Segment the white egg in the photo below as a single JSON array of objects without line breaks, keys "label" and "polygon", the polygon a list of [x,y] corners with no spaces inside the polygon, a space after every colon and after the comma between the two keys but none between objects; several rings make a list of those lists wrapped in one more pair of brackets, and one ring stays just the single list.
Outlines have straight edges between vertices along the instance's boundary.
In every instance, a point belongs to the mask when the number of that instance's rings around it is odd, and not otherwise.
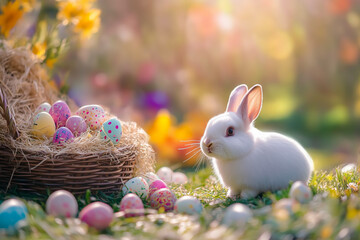
[{"label": "white egg", "polygon": [[245,205],[240,203],[236,203],[231,205],[226,209],[225,214],[223,220],[223,224],[229,226],[235,225],[239,226],[243,226],[251,219],[253,215],[251,210]]},{"label": "white egg", "polygon": [[68,218],[77,216],[78,206],[77,202],[74,196],[69,192],[65,190],[59,190],[52,193],[47,200],[46,205],[46,210],[49,215],[52,215],[58,217],[66,217]]},{"label": "white egg", "polygon": [[352,163],[350,164],[348,164],[344,166],[341,170],[342,173],[352,172],[356,170],[356,165]]},{"label": "white egg", "polygon": [[157,176],[166,183],[168,184],[172,182],[173,171],[170,168],[166,167],[161,167],[157,172]]},{"label": "white egg", "polygon": [[40,105],[38,107],[35,111],[35,114],[37,114],[41,112],[45,112],[49,113],[49,111],[51,107],[51,105],[49,103],[45,102]]},{"label": "white egg", "polygon": [[203,208],[201,203],[196,197],[190,196],[184,196],[182,197],[176,201],[174,209],[176,213],[183,213],[192,215],[195,214],[199,214],[202,212]]},{"label": "white egg", "polygon": [[131,179],[126,182],[122,189],[123,194],[125,195],[129,193],[133,193],[139,196],[140,198],[145,199],[148,195],[149,191],[149,187],[145,179],[141,177],[136,177]]},{"label": "white egg", "polygon": [[153,181],[160,179],[156,174],[152,172],[149,172],[145,174],[144,177],[144,178],[147,182],[149,186],[150,186]]},{"label": "white egg", "polygon": [[294,211],[295,201],[293,199],[285,198],[280,200],[274,204],[273,209],[276,211],[282,210],[286,210],[289,214],[292,214]]},{"label": "white egg", "polygon": [[312,193],[310,188],[303,183],[299,181],[296,181],[291,187],[289,194],[290,198],[294,199],[301,203],[306,203],[310,201],[312,197]]},{"label": "white egg", "polygon": [[186,184],[188,182],[188,178],[187,177],[184,173],[180,172],[174,172],[172,176],[172,183],[179,184]]}]

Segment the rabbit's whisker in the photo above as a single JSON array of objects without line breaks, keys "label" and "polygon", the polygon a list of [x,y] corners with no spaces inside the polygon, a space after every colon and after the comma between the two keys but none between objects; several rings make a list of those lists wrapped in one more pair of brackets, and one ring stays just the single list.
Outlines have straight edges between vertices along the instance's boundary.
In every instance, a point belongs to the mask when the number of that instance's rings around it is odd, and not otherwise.
[{"label": "rabbit's whisker", "polygon": [[180,140],[180,142],[200,142],[200,140]]},{"label": "rabbit's whisker", "polygon": [[188,155],[197,150],[199,150],[199,148],[195,148],[185,154],[186,155]]},{"label": "rabbit's whisker", "polygon": [[198,151],[197,151],[185,160],[182,162],[187,162],[188,161],[195,156],[201,152],[200,148]]},{"label": "rabbit's whisker", "polygon": [[178,150],[185,150],[193,148],[199,148],[196,146],[188,146],[186,147],[178,148]]}]

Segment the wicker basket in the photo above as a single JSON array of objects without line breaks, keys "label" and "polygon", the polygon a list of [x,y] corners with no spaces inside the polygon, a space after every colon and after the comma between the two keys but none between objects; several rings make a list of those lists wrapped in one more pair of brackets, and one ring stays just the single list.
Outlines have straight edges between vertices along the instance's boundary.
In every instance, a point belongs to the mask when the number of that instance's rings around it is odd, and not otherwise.
[{"label": "wicker basket", "polygon": [[[147,156],[153,156],[153,151],[147,142],[147,138],[137,140],[137,144],[131,145],[126,145],[119,147],[121,154],[117,154],[106,152],[91,153],[87,154],[73,153],[65,153],[49,154],[49,152],[29,150],[30,149],[14,148],[13,142],[20,136],[11,110],[7,103],[6,98],[0,87],[0,102],[3,109],[2,114],[6,121],[9,132],[9,138],[7,143],[0,143],[0,188],[6,191],[10,188],[14,188],[19,192],[44,193],[49,190],[52,191],[60,189],[64,189],[76,194],[82,194],[89,188],[92,192],[101,191],[107,193],[119,192],[123,184],[128,180],[134,176],[135,165],[139,162],[139,155],[144,156],[144,149]],[[124,122],[125,126],[133,124]],[[149,159],[150,163],[154,159]]]}]

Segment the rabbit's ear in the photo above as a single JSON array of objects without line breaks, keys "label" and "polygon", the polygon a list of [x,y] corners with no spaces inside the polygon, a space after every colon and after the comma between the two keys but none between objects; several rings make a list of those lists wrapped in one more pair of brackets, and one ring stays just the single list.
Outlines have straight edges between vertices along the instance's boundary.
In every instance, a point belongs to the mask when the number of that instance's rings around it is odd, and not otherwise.
[{"label": "rabbit's ear", "polygon": [[245,94],[247,93],[248,89],[247,85],[243,84],[238,86],[231,92],[228,102],[226,112],[236,112]]},{"label": "rabbit's ear", "polygon": [[244,97],[237,111],[237,115],[238,113],[242,118],[246,124],[251,124],[258,116],[260,112],[262,105],[262,89],[261,85],[257,84],[252,87],[247,93]]}]

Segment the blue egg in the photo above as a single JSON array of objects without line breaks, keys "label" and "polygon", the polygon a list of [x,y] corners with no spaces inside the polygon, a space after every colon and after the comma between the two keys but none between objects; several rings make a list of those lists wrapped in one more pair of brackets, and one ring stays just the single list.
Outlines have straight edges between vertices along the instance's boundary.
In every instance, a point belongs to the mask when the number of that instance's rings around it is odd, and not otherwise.
[{"label": "blue egg", "polygon": [[27,209],[24,203],[17,199],[11,199],[4,201],[0,206],[0,229],[16,229],[17,227],[17,223],[22,220],[26,220],[27,214]]}]

